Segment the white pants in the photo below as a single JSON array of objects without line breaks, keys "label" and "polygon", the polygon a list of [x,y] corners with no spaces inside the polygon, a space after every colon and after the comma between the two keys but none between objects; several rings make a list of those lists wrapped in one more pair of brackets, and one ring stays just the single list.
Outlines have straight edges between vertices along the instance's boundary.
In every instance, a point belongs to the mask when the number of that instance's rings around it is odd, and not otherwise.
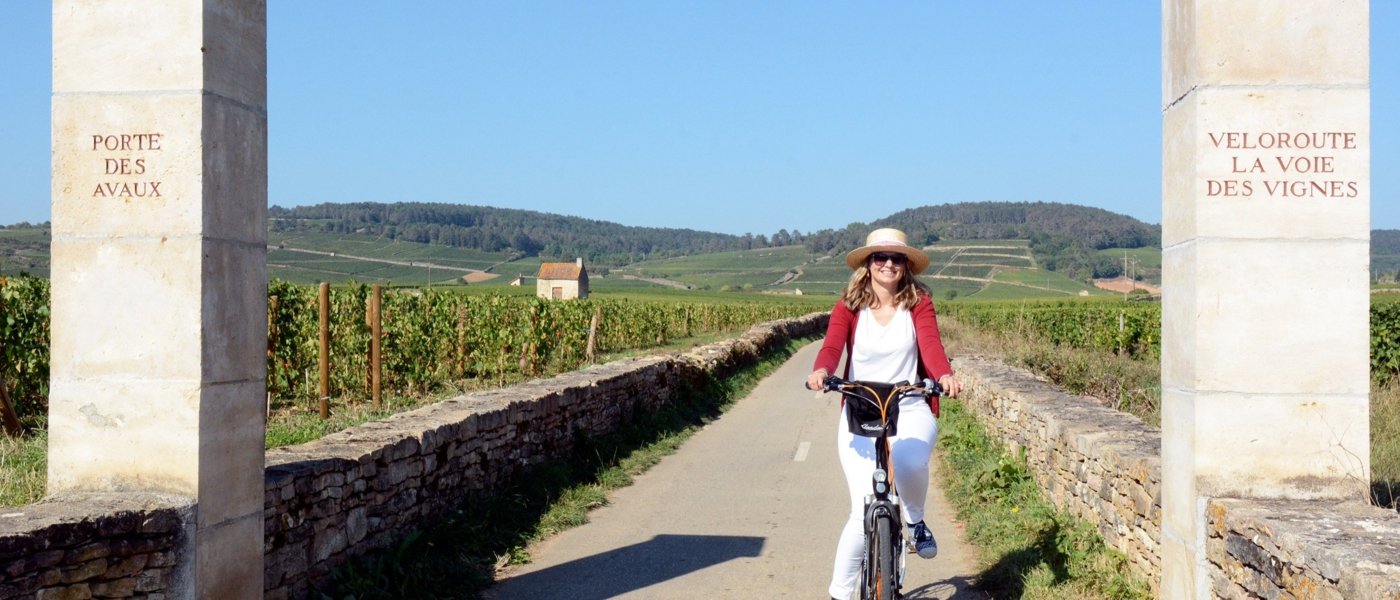
[{"label": "white pants", "polygon": [[[872,474],[876,465],[874,444],[875,438],[855,436],[848,431],[843,407],[837,426],[838,453],[847,481],[851,502],[851,510],[842,530],[837,547],[829,593],[833,598],[844,599],[849,598],[857,583],[864,546],[864,498],[872,493]],[[923,520],[929,482],[929,461],[937,436],[937,423],[924,397],[911,396],[901,399],[897,424],[897,435],[891,437],[892,463],[896,487],[902,503],[906,526]]]}]

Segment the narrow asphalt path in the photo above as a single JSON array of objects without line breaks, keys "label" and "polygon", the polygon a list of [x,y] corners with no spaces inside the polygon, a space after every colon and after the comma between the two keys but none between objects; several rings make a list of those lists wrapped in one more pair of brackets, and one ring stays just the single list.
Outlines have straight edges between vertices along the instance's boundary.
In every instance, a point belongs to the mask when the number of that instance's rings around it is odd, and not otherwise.
[{"label": "narrow asphalt path", "polygon": [[[840,400],[836,394],[817,395],[801,388],[819,345],[808,345],[725,414],[628,487],[614,493],[609,505],[589,513],[591,523],[565,532],[531,548],[533,563],[508,569],[486,596],[493,599],[712,598],[826,598],[834,547],[850,506],[834,445]],[[940,543],[940,556],[928,561],[911,554],[903,592],[911,599],[983,598],[969,587],[976,567],[974,550],[964,545],[952,511],[934,482],[926,518]]]}]

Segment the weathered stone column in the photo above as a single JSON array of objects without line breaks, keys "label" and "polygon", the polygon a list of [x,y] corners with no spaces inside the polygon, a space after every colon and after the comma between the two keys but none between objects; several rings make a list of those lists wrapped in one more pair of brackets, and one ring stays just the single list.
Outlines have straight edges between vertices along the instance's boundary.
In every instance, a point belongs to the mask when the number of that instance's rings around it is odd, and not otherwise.
[{"label": "weathered stone column", "polygon": [[51,493],[139,490],[189,495],[197,504],[186,551],[180,558],[181,597],[259,598],[262,592],[264,390],[266,322],[266,6],[264,0],[55,0],[53,7],[53,237],[49,487]]},{"label": "weathered stone column", "polygon": [[1363,498],[1369,478],[1368,392],[1369,222],[1369,7],[1365,0],[1300,3],[1269,0],[1163,0],[1164,213],[1163,386],[1163,598],[1209,598],[1211,584],[1205,573],[1205,497]]}]

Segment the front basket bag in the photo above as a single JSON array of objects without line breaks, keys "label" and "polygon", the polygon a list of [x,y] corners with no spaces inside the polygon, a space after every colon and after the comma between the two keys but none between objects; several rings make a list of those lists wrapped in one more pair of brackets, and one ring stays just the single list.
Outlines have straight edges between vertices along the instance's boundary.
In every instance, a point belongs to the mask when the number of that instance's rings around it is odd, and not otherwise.
[{"label": "front basket bag", "polygon": [[[895,387],[906,383],[902,382],[896,384],[858,381],[852,382],[864,387],[854,387],[847,392],[858,396],[845,395],[845,412],[849,431],[855,436],[877,438],[887,431],[891,437],[897,434],[898,400],[890,398]],[[882,422],[881,405],[887,406]]]}]

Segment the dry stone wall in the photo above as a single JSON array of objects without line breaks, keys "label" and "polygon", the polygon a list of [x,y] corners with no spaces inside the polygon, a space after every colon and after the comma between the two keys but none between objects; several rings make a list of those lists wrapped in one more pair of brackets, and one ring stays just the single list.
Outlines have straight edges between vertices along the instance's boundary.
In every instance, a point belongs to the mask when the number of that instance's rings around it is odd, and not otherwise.
[{"label": "dry stone wall", "polygon": [[187,497],[138,494],[84,494],[51,498],[36,504],[7,510],[0,514],[0,598],[72,599],[148,597],[159,598],[181,587],[189,578],[177,572],[176,557],[190,537],[185,524],[191,521],[192,507]]},{"label": "dry stone wall", "polygon": [[[791,339],[820,334],[826,327],[825,313],[755,326],[742,337],[701,347],[685,354],[623,360],[509,388],[466,395],[298,446],[268,451],[265,475],[265,597],[302,598],[351,557],[387,546],[471,496],[498,492],[544,462],[568,455],[577,436],[608,433],[638,414],[660,407],[682,388],[729,375]],[[1040,485],[1059,508],[1096,524],[1107,543],[1127,555],[1135,571],[1156,586],[1160,578],[1160,432],[1134,418],[1065,392],[1023,371],[986,358],[962,357],[956,365],[969,390],[964,401],[1012,450],[1023,450]],[[0,598],[73,598],[180,597],[190,581],[177,557],[188,545],[194,508],[188,498],[145,494],[87,494],[61,497],[0,513]],[[1224,598],[1314,597],[1400,600],[1400,514],[1360,504],[1218,499],[1209,502],[1208,552],[1214,596]]]},{"label": "dry stone wall", "polygon": [[1030,468],[1041,488],[1058,508],[1097,525],[1105,543],[1126,555],[1137,575],[1155,584],[1160,579],[1159,536],[1161,527],[1160,476],[1160,432],[1135,417],[1100,405],[1096,401],[1067,393],[1021,369],[1009,367],[996,360],[974,357],[960,357],[954,366],[969,390],[964,401],[986,427],[1015,453],[1023,449]]},{"label": "dry stone wall", "polygon": [[[1087,398],[1071,395],[1027,372],[989,358],[959,358],[955,367],[969,389],[963,400],[986,427],[1016,452],[1023,448],[1031,470],[1041,487],[1058,508],[1096,525],[1107,544],[1125,554],[1134,570],[1157,590],[1161,580],[1161,498],[1160,430]],[[1324,600],[1400,600],[1400,513],[1356,502],[1213,499],[1207,503],[1207,559],[1210,574],[1209,595],[1226,599],[1309,598]]]},{"label": "dry stone wall", "polygon": [[1214,596],[1229,599],[1275,598],[1305,598],[1319,600],[1400,600],[1400,514],[1355,502],[1213,499],[1207,504],[1207,556]]},{"label": "dry stone wall", "polygon": [[823,333],[826,314],[759,324],[739,338],[711,344],[683,354],[622,360],[503,389],[464,395],[379,422],[366,424],[302,445],[267,452],[265,511],[265,598],[302,598],[351,557],[388,546],[469,498],[499,492],[543,463],[569,455],[578,436],[607,434],[641,414],[661,408],[683,388],[730,375],[791,339]]},{"label": "dry stone wall", "polygon": [[[305,444],[266,452],[264,511],[264,595],[270,599],[306,597],[338,567],[356,555],[387,547],[412,530],[424,527],[468,497],[498,492],[543,463],[569,455],[578,437],[607,434],[640,414],[661,408],[683,389],[731,375],[791,340],[825,332],[826,313],[759,324],[738,338],[714,343],[681,354],[622,360],[498,390],[468,394],[381,421],[366,424]],[[186,597],[192,588],[188,562],[176,558],[188,550],[195,507],[187,497],[140,494],[109,494],[59,497],[0,513],[0,599],[143,598]]]}]

